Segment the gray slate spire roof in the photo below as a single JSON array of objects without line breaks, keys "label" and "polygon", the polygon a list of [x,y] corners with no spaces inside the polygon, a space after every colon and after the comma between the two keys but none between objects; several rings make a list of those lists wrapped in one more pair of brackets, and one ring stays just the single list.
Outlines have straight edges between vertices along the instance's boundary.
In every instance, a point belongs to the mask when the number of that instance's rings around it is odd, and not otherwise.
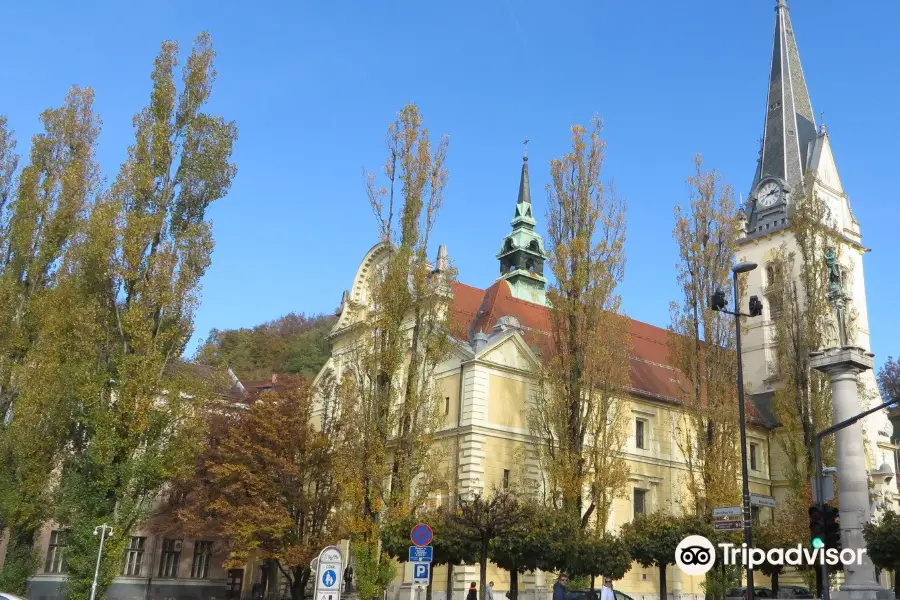
[{"label": "gray slate spire roof", "polygon": [[799,192],[807,166],[808,145],[816,138],[817,133],[814,115],[786,0],[778,0],[776,10],[777,15],[763,140],[758,165],[752,188],[753,192],[761,180],[771,177],[780,179],[795,193]]}]

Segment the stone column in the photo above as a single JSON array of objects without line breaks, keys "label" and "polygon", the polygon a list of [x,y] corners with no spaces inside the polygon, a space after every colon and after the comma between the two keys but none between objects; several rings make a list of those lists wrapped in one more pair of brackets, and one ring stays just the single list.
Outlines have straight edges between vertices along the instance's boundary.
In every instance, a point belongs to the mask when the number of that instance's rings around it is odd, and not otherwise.
[{"label": "stone column", "polygon": [[[866,546],[862,533],[863,525],[870,520],[870,504],[867,469],[862,425],[858,422],[835,433],[836,462],[842,549],[864,550]],[[849,346],[814,353],[811,357],[810,366],[831,376],[834,422],[838,423],[849,419],[862,412],[858,392],[859,373],[873,368],[873,355],[860,348]],[[844,565],[845,580],[839,591],[831,594],[833,600],[879,600],[892,598],[893,594],[879,585],[874,579],[874,567],[867,554],[862,554],[862,564]]]}]

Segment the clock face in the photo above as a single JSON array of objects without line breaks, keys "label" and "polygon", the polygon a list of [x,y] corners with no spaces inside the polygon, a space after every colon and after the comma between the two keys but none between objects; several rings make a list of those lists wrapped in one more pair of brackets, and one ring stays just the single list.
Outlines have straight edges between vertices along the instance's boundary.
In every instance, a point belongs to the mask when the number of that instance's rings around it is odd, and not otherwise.
[{"label": "clock face", "polygon": [[762,186],[757,193],[757,201],[760,206],[765,208],[773,205],[780,200],[782,193],[781,187],[777,182],[771,181]]}]

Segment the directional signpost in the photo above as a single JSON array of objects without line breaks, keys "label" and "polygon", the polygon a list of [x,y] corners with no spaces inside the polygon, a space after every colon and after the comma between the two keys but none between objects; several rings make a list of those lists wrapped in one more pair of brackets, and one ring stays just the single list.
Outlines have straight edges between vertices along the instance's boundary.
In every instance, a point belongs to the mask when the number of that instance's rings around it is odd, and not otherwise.
[{"label": "directional signpost", "polygon": [[714,526],[715,530],[720,531],[736,531],[744,529],[744,520],[719,520],[714,522]]},{"label": "directional signpost", "polygon": [[712,514],[713,518],[740,516],[742,515],[743,509],[741,506],[731,506],[729,507],[718,507],[713,509]]},{"label": "directional signpost", "polygon": [[424,523],[419,523],[412,528],[410,535],[410,540],[414,545],[409,548],[409,560],[413,565],[413,585],[427,585],[430,580],[430,569],[433,558],[433,549],[430,545],[433,539],[433,532],[430,526]]},{"label": "directional signpost", "polygon": [[765,495],[752,493],[750,495],[750,502],[751,506],[757,506],[771,508],[775,508],[777,505],[776,501],[773,497]]},{"label": "directional signpost", "polygon": [[328,546],[322,550],[316,562],[316,568],[314,600],[340,600],[340,590],[343,571],[343,557],[339,548],[335,546]]}]

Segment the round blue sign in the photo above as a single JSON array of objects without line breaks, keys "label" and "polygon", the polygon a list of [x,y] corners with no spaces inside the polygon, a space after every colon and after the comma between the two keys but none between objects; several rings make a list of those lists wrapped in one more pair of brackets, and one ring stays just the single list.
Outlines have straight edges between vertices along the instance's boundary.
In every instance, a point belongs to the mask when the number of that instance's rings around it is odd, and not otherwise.
[{"label": "round blue sign", "polygon": [[426,546],[431,544],[433,537],[433,532],[429,525],[422,523],[420,523],[413,527],[410,537],[411,540],[415,546]]},{"label": "round blue sign", "polygon": [[322,578],[322,582],[325,587],[329,588],[334,586],[337,580],[337,576],[334,570],[328,569],[323,573]]}]

